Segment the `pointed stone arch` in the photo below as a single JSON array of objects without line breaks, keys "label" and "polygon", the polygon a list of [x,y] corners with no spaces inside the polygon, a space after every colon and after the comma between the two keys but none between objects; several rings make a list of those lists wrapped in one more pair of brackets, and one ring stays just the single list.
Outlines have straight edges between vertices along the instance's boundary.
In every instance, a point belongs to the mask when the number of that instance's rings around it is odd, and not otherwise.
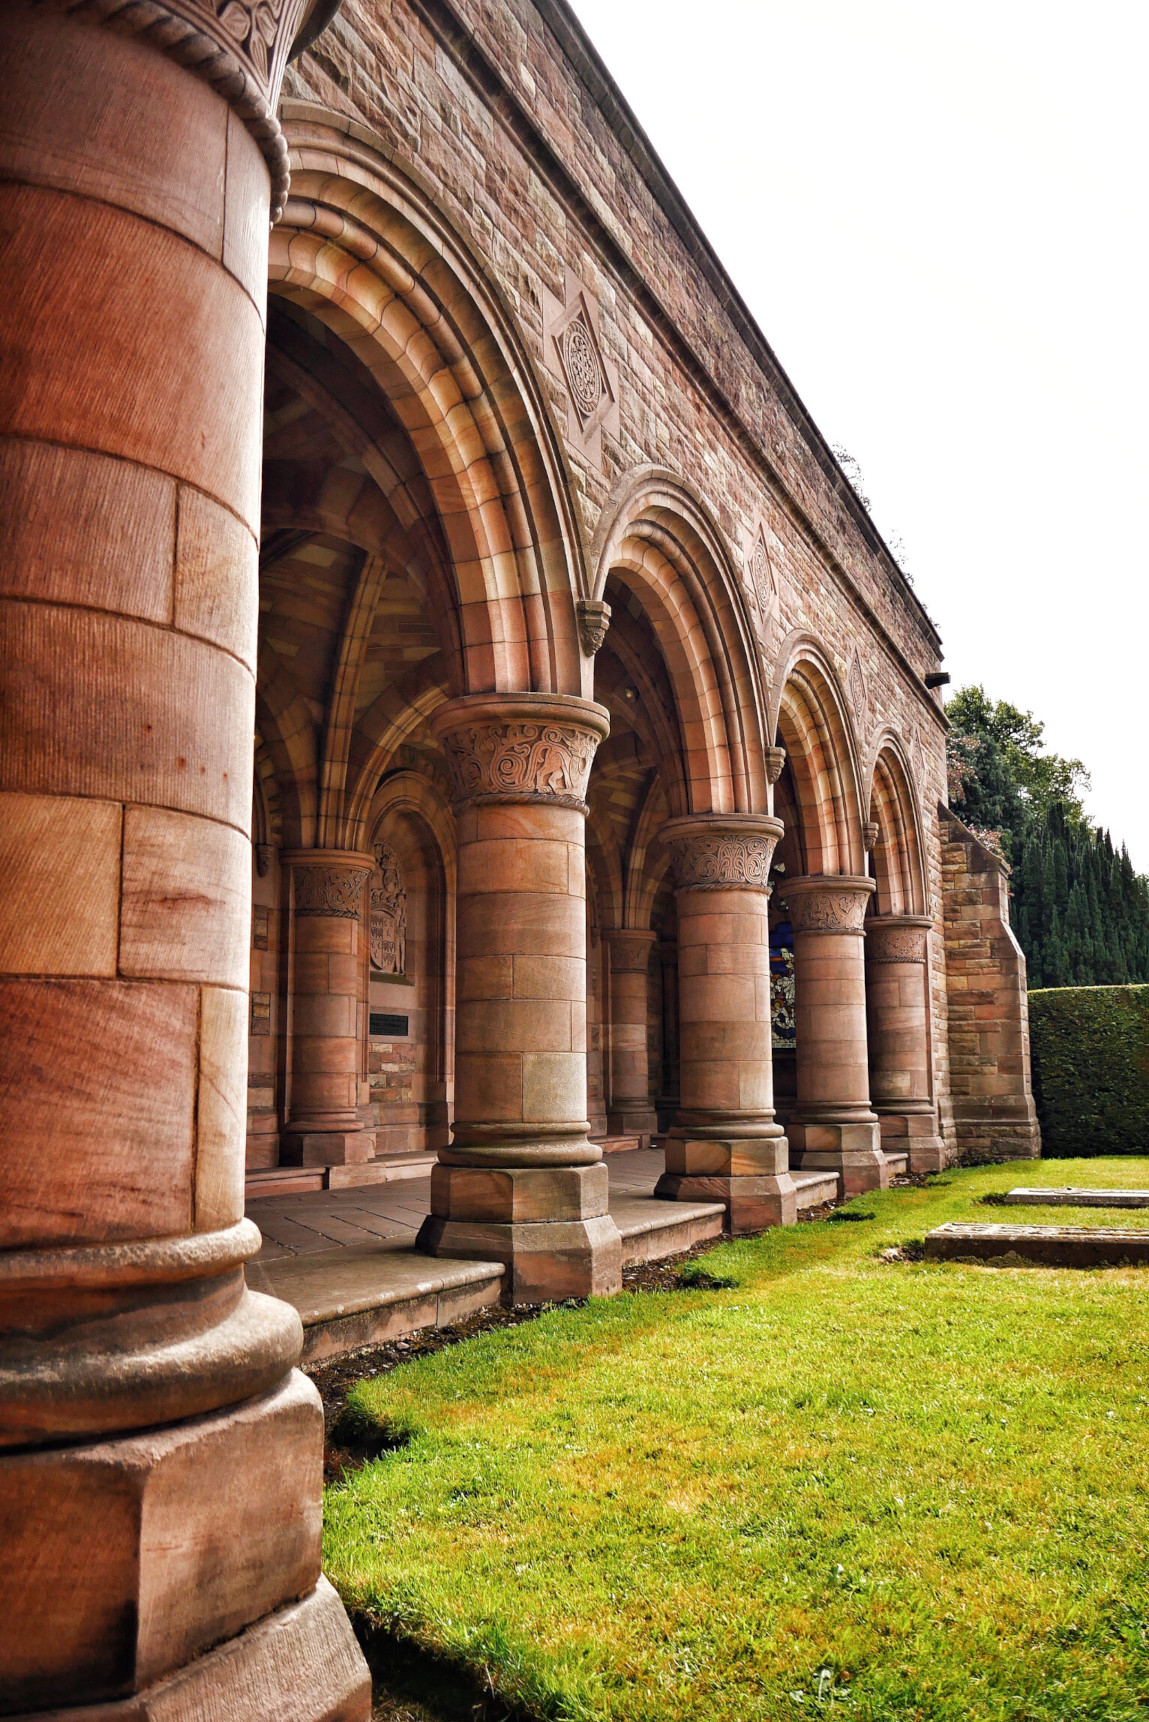
[{"label": "pointed stone arch", "polygon": [[876,738],[866,779],[869,785],[867,804],[869,822],[878,828],[873,848],[873,871],[877,886],[874,908],[878,915],[921,915],[929,912],[924,872],[925,847],[919,808],[906,752],[898,736],[888,728]]},{"label": "pointed stone arch", "polygon": [[311,103],[284,103],[284,129],[291,155],[292,191],[282,219],[271,235],[269,273],[272,292],[300,304],[339,337],[373,379],[416,451],[442,536],[461,645],[459,659],[448,665],[451,694],[513,690],[580,694],[591,673],[579,647],[574,605],[587,586],[564,454],[532,360],[489,274],[426,187],[361,127]]},{"label": "pointed stone arch", "polygon": [[865,867],[858,750],[847,704],[828,656],[813,635],[796,631],[781,645],[769,712],[780,743],[787,751],[787,768],[794,791],[806,874],[863,875]]},{"label": "pointed stone arch", "polygon": [[650,465],[627,474],[602,514],[591,548],[595,599],[602,599],[610,579],[618,580],[639,603],[657,638],[674,692],[682,762],[681,785],[667,783],[674,813],[765,812],[769,803],[765,770],[766,707],[760,662],[749,605],[721,532],[702,499],[674,473]]}]

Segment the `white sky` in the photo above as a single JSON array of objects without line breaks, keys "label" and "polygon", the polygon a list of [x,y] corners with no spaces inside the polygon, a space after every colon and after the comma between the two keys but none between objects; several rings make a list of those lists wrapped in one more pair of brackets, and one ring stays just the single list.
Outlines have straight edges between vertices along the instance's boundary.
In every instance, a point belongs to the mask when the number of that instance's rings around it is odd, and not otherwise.
[{"label": "white sky", "polygon": [[1145,716],[1149,677],[1145,481],[1149,445],[1145,206],[1148,124],[1149,6],[1118,0],[1071,6],[1058,0],[969,0],[960,8],[927,0],[573,0],[577,13],[824,434],[857,458],[880,530],[902,540],[917,591],[939,627],[954,685],[975,680],[1045,721],[1047,746],[1085,761],[1094,781],[1088,808],[1149,872],[1149,773]]}]

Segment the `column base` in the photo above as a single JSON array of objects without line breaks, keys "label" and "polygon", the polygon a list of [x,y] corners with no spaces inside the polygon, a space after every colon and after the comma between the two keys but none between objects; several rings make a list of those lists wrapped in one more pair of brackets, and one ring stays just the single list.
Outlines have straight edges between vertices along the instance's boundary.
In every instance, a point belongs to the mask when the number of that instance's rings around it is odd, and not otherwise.
[{"label": "column base", "polygon": [[795,1224],[797,1220],[797,1191],[788,1172],[755,1176],[687,1175],[666,1172],[658,1180],[654,1193],[657,1198],[687,1202],[722,1202],[726,1205],[729,1230],[737,1235],[763,1230],[774,1226]]},{"label": "column base", "polygon": [[936,1116],[932,1113],[903,1113],[882,1111],[880,1115],[881,1145],[886,1152],[906,1152],[911,1173],[922,1175],[943,1170],[950,1160],[944,1141],[938,1132]]},{"label": "column base", "polygon": [[287,1132],[281,1138],[280,1164],[290,1166],[318,1166],[361,1163],[374,1158],[375,1137],[373,1132],[361,1129],[344,1132]]},{"label": "column base", "polygon": [[[503,1262],[507,1270],[503,1293],[504,1301],[516,1304],[554,1302],[570,1298],[613,1295],[621,1290],[622,1242],[614,1221],[609,1214],[587,1219],[519,1223],[445,1218],[432,1214],[422,1224],[415,1247],[428,1255],[458,1259]],[[475,1169],[441,1168],[446,1171]]]},{"label": "column base", "polygon": [[431,1217],[467,1222],[546,1223],[597,1219],[608,1214],[609,1176],[607,1165],[603,1161],[583,1166],[491,1167],[439,1163],[431,1171]]},{"label": "column base", "polygon": [[258,1718],[275,1718],[275,1722],[370,1722],[372,1703],[371,1678],[340,1599],[328,1581],[321,1577],[312,1593],[264,1618],[239,1636],[207,1653],[185,1668],[133,1696],[116,1701],[35,1711],[34,1722],[254,1722]]},{"label": "column base", "polygon": [[841,1123],[822,1121],[806,1123],[794,1119],[789,1126],[789,1138],[797,1169],[804,1171],[835,1171],[838,1177],[840,1199],[847,1199],[871,1190],[889,1188],[890,1172],[881,1149],[879,1121],[875,1118],[868,1122],[853,1121]]},{"label": "column base", "polygon": [[789,1144],[783,1133],[757,1137],[708,1137],[690,1134],[688,1126],[677,1126],[665,1144],[665,1170],[653,1191],[657,1198],[682,1201],[721,1201],[726,1205],[729,1229],[736,1235],[797,1222],[797,1193],[789,1173]]},{"label": "column base", "polygon": [[[220,1655],[224,1670],[242,1669],[261,1621],[280,1620],[283,1601],[312,1593],[321,1576],[323,1418],[317,1390],[294,1370],[273,1391],[230,1408],[123,1437],[57,1448],[29,1448],[0,1455],[0,1537],[6,1560],[0,1579],[0,1692],[26,1713],[72,1714],[76,1700],[98,1706],[84,1717],[170,1718],[344,1715],[320,1702],[321,1688],[301,1678],[301,1690],[312,1694],[312,1708],[226,1707],[227,1679],[217,1688],[204,1671]],[[334,1594],[320,1609],[351,1640],[346,1618]],[[168,1687],[190,1679],[187,1702],[167,1698]],[[163,1703],[120,1697],[163,1690]],[[83,1527],[84,1558],[77,1558],[77,1524]]]}]

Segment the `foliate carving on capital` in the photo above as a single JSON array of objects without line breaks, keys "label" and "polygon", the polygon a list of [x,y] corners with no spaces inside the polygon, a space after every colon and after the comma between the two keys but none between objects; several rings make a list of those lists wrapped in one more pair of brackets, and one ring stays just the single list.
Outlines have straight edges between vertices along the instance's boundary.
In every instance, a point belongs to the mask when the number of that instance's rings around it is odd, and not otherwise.
[{"label": "foliate carving on capital", "polygon": [[613,973],[646,973],[657,936],[649,931],[607,930],[604,935],[609,945],[611,969]]},{"label": "foliate carving on capital", "polygon": [[572,723],[520,722],[472,724],[448,731],[442,739],[451,775],[455,807],[476,802],[541,801],[585,810],[587,785],[598,740],[597,734]]},{"label": "foliate carving on capital", "polygon": [[868,963],[887,964],[925,964],[927,960],[927,926],[910,926],[887,923],[877,920],[866,922],[866,958]]},{"label": "foliate carving on capital", "polygon": [[792,889],[792,883],[785,898],[794,932],[814,932],[862,933],[867,904],[871,891],[829,886],[811,891]]},{"label": "foliate carving on capital", "polygon": [[276,113],[283,73],[308,0],[144,0],[58,0],[61,10],[89,17],[125,34],[141,36],[211,85],[245,121],[268,161],[272,181],[271,218],[273,224],[282,213],[288,187],[288,154]]},{"label": "foliate carving on capital", "polygon": [[756,890],[768,895],[770,891],[770,866],[777,839],[772,835],[720,831],[710,833],[684,833],[678,836],[668,834],[666,841],[670,853],[676,886],[680,890],[695,890],[741,888]]},{"label": "foliate carving on capital", "polygon": [[294,907],[296,916],[358,919],[362,911],[364,890],[371,868],[365,864],[359,867],[335,864],[297,864],[295,871],[295,888]]},{"label": "foliate carving on capital", "polygon": [[786,763],[786,751],[784,747],[778,745],[765,748],[765,765],[767,780],[772,785],[776,784]]}]

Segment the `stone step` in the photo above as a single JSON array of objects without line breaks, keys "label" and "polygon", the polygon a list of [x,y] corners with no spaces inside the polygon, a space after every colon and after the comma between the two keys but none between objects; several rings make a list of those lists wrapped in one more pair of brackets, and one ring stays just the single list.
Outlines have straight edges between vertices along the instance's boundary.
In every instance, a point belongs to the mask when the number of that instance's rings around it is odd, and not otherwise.
[{"label": "stone step", "polygon": [[907,1151],[887,1151],[883,1155],[892,1177],[906,1176],[909,1168],[909,1156]]},{"label": "stone step", "polygon": [[428,1177],[438,1158],[434,1153],[404,1155],[377,1159],[365,1163],[331,1166],[328,1170],[327,1187],[331,1189],[353,1188]]},{"label": "stone step", "polygon": [[1053,1188],[1034,1188],[1016,1187],[1003,1196],[1006,1204],[1120,1208],[1149,1208],[1149,1190],[1135,1190],[1063,1187]]},{"label": "stone step", "polygon": [[926,1234],[925,1251],[927,1259],[1020,1261],[1047,1266],[1083,1268],[1149,1263],[1149,1229],[1135,1231],[1130,1229],[1011,1225],[950,1222]]},{"label": "stone step", "polygon": [[604,1155],[638,1151],[642,1145],[642,1139],[636,1135],[590,1138],[600,1148]]},{"label": "stone step", "polygon": [[825,1171],[806,1173],[798,1171],[791,1174],[792,1180],[798,1192],[798,1212],[806,1211],[838,1200],[838,1177],[834,1171]]},{"label": "stone step", "polygon": [[619,1192],[612,1195],[610,1209],[622,1238],[624,1266],[661,1259],[681,1252],[702,1241],[721,1237],[725,1224],[725,1208],[722,1204],[675,1202]]},{"label": "stone step", "polygon": [[245,1179],[245,1197],[247,1201],[265,1197],[379,1185],[410,1179],[429,1177],[436,1160],[435,1154],[414,1153],[339,1165],[311,1167],[279,1167],[247,1171]]},{"label": "stone step", "polygon": [[366,1346],[386,1343],[429,1327],[445,1327],[499,1301],[504,1271],[502,1263],[431,1258],[416,1251],[411,1243],[346,1247],[309,1255],[248,1263],[247,1281],[251,1288],[284,1299],[298,1310],[304,1327],[303,1366],[326,1362]]},{"label": "stone step", "polygon": [[325,1179],[326,1168],[275,1167],[248,1171],[245,1177],[245,1201],[266,1197],[323,1191],[326,1186]]}]

